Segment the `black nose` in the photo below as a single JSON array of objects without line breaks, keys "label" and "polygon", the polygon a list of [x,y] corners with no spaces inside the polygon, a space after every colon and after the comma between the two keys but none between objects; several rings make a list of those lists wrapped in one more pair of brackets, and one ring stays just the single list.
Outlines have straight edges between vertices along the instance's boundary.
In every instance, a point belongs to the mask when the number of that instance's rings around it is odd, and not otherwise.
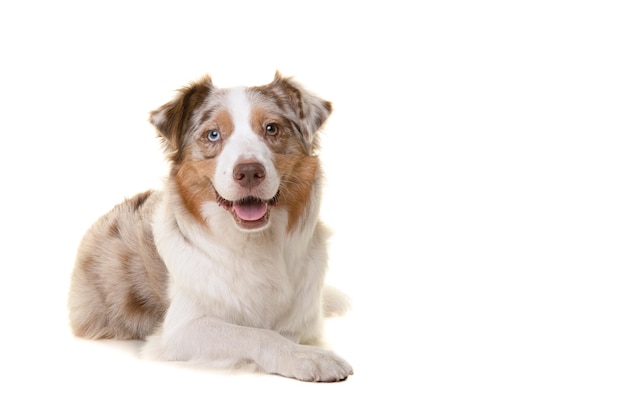
[{"label": "black nose", "polygon": [[265,176],[265,170],[262,164],[254,162],[256,163],[242,163],[235,166],[233,173],[233,178],[238,182],[240,186],[247,188],[252,188],[256,186],[264,180]]}]

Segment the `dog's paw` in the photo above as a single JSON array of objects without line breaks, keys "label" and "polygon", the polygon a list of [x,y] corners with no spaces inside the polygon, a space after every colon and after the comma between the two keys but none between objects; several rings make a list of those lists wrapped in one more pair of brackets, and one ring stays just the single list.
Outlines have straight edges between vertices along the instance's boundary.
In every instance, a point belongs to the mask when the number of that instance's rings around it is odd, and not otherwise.
[{"label": "dog's paw", "polygon": [[332,352],[318,348],[307,346],[299,346],[285,355],[279,365],[278,373],[282,375],[304,381],[315,382],[333,382],[345,380],[349,376],[353,374],[352,367],[343,359]]}]

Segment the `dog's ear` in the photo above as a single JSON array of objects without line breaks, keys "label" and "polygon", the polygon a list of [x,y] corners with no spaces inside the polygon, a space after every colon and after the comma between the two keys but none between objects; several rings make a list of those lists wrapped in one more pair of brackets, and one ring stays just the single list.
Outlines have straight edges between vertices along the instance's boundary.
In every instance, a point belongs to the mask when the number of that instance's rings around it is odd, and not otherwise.
[{"label": "dog's ear", "polygon": [[184,143],[184,136],[189,128],[190,120],[194,110],[203,102],[213,89],[211,78],[207,75],[186,87],[179,89],[177,94],[174,99],[155,110],[150,113],[150,122],[154,125],[162,139],[164,146],[175,162],[182,157],[182,150]]},{"label": "dog's ear", "polygon": [[318,97],[305,89],[299,84],[290,78],[285,78],[277,70],[271,86],[274,91],[278,90],[291,106],[299,119],[299,124],[307,150],[309,153],[318,148],[318,138],[317,133],[332,112],[332,103]]}]

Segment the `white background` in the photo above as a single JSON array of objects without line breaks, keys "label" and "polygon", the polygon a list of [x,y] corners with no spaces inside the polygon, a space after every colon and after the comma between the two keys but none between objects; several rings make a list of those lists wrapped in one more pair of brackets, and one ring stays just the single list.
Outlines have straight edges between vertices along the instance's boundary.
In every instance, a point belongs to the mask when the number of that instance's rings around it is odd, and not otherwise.
[{"label": "white background", "polygon": [[[206,0],[195,2],[98,2],[42,1],[4,2],[0,7],[0,237],[2,245],[0,407],[0,415],[263,415],[606,416],[626,414],[626,264],[626,151],[626,14],[612,1],[562,1],[315,2]],[[171,98],[174,90],[208,71],[218,86],[266,84],[278,68],[334,103],[335,110],[325,130],[323,155],[328,181],[322,216],[334,229],[328,280],[352,295],[354,308],[348,316],[327,321],[327,342],[354,365],[355,375],[340,384],[307,384],[279,377],[146,362],[136,357],[137,343],[89,342],[73,339],[67,325],[66,296],[76,248],[87,226],[120,200],[160,183],[167,170],[147,114]]]}]

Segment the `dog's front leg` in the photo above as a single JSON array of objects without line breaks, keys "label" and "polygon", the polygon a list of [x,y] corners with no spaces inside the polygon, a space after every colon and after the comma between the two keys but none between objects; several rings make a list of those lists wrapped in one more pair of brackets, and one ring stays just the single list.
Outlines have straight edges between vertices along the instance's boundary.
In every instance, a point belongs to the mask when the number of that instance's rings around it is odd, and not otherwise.
[{"label": "dog's front leg", "polygon": [[253,362],[262,370],[268,373],[277,374],[306,381],[321,381],[328,382],[344,380],[352,373],[352,368],[346,361],[329,351],[316,347],[298,344],[271,330],[241,326],[229,323],[204,315],[195,314],[184,319],[176,313],[175,301],[170,307],[161,334],[150,337],[144,350],[147,355],[166,360],[197,361],[230,366],[243,362]]}]

